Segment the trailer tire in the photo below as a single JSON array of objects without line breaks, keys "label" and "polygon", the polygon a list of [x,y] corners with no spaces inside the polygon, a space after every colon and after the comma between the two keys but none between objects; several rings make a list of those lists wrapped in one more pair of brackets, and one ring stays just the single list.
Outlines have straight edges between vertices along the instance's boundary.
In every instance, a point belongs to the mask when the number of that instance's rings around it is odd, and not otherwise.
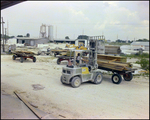
[{"label": "trailer tire", "polygon": [[20,62],[23,63],[23,57],[20,57]]},{"label": "trailer tire", "polygon": [[36,57],[33,57],[33,62],[36,62]]},{"label": "trailer tire", "polygon": [[100,84],[102,81],[103,77],[102,73],[97,73],[96,78],[95,76],[94,83],[96,84]]},{"label": "trailer tire", "polygon": [[115,84],[120,84],[122,80],[122,78],[120,74],[113,74],[112,77],[112,82]]},{"label": "trailer tire", "polygon": [[14,54],[12,58],[14,61],[16,58],[16,56]]},{"label": "trailer tire", "polygon": [[133,74],[130,72],[128,73],[123,74],[123,77],[125,81],[131,81],[133,77]]},{"label": "trailer tire", "polygon": [[61,63],[59,57],[57,60],[57,64],[59,65]]},{"label": "trailer tire", "polygon": [[81,84],[81,78],[79,77],[73,77],[71,81],[71,86],[74,88],[76,88],[80,86]]}]

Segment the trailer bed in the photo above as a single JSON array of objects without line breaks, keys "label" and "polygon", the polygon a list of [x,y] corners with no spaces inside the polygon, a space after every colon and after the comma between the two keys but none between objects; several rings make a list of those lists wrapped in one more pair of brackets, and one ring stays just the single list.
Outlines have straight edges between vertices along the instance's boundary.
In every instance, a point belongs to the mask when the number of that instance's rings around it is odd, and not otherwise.
[{"label": "trailer bed", "polygon": [[20,57],[20,61],[22,64],[23,60],[26,60],[28,58],[32,59],[34,63],[35,61],[36,63],[36,57],[33,55],[38,55],[33,52],[27,51],[15,51],[11,53],[13,53],[13,55],[12,59],[14,60],[19,57]]}]

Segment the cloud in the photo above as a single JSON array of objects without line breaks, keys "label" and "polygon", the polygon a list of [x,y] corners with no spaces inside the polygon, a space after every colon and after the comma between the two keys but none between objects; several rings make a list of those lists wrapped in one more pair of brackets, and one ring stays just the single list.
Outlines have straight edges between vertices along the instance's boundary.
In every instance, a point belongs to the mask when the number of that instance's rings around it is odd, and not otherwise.
[{"label": "cloud", "polygon": [[143,35],[143,37],[149,38],[149,6],[148,2],[138,1],[80,1],[27,1],[1,11],[1,17],[3,15],[5,23],[8,19],[9,23],[9,27],[10,33],[15,34],[13,35],[20,34],[26,34],[27,32],[31,32],[30,36],[39,36],[40,27],[42,23],[48,25],[53,25],[53,32],[55,37],[56,31],[56,25],[57,27],[57,37],[64,38],[67,34],[72,40],[72,36],[76,36],[75,39],[79,35],[83,33],[89,35],[100,35],[104,33],[106,38],[113,40],[117,39],[115,38],[119,33],[120,39],[128,37],[129,38],[137,35],[138,31],[141,31],[139,37]]}]

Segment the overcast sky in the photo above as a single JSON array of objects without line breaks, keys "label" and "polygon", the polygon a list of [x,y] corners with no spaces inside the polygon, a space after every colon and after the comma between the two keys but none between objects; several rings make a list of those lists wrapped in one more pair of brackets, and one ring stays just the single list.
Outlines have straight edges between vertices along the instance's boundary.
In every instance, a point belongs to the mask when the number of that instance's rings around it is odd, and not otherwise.
[{"label": "overcast sky", "polygon": [[124,40],[142,39],[144,38],[149,39],[149,1],[91,1],[26,1],[10,7],[5,9],[1,10],[1,17],[3,17],[5,23],[4,25],[6,29],[8,25],[9,35],[15,35],[13,36],[21,35],[25,36],[28,32],[30,35],[30,37],[39,37],[40,30],[40,26],[43,24],[49,25],[53,25],[53,33],[54,39],[59,38],[65,38],[65,36],[69,36],[70,39],[76,39],[78,35],[83,35],[81,34],[92,36],[96,36],[104,34],[105,38],[113,41],[117,39],[117,34],[119,39]]}]

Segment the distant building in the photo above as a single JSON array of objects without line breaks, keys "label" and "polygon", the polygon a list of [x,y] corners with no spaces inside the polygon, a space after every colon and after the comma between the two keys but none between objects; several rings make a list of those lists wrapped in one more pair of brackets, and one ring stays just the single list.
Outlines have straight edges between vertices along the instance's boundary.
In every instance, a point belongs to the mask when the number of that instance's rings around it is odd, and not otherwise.
[{"label": "distant building", "polygon": [[73,39],[54,39],[53,42],[60,43],[64,43],[65,42],[66,43],[75,44],[75,40]]},{"label": "distant building", "polygon": [[108,43],[111,43],[111,40],[107,40]]},{"label": "distant building", "polygon": [[30,46],[35,46],[37,44],[42,44],[50,42],[49,41],[49,39],[45,38],[37,38],[23,37],[16,37],[17,43],[24,44]]},{"label": "distant building", "polygon": [[146,51],[149,51],[149,42],[132,42],[131,45],[131,49],[137,49],[141,48]]}]

